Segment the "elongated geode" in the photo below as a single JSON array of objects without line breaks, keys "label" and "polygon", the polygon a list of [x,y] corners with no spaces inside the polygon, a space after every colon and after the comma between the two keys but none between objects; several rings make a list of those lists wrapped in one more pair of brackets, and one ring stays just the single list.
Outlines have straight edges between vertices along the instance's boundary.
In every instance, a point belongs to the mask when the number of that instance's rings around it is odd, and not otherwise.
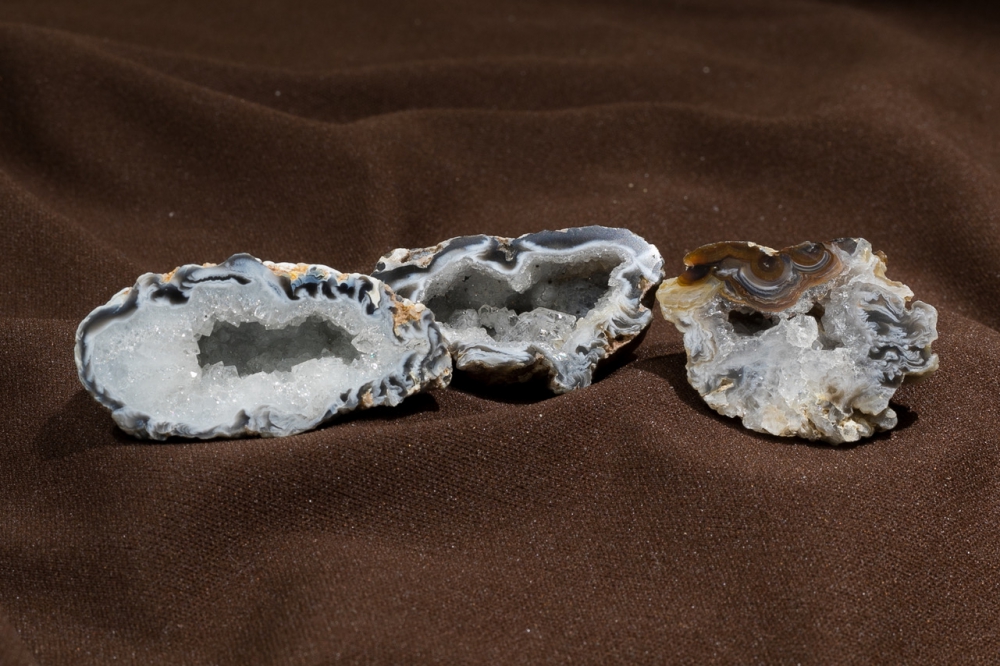
[{"label": "elongated geode", "polygon": [[937,337],[935,308],[920,301],[909,302],[913,295],[908,287],[885,277],[886,258],[863,239],[841,239],[824,243],[805,243],[778,251],[747,242],[716,243],[695,250],[685,257],[686,270],[678,278],[665,280],[657,292],[663,315],[684,334],[689,382],[711,407],[723,415],[740,418],[746,428],[781,436],[796,436],[835,444],[854,441],[894,427],[898,419],[888,402],[905,379],[931,374],[939,364],[930,346]]},{"label": "elongated geode", "polygon": [[378,405],[396,405],[406,397],[425,388],[446,385],[451,377],[451,360],[430,310],[397,297],[382,282],[360,274],[342,274],[326,266],[264,262],[240,253],[219,265],[185,265],[166,275],[147,273],[84,319],[77,330],[75,356],[81,382],[100,403],[111,409],[115,422],[129,434],[159,440],[171,435],[195,438],[232,437],[244,435],[283,436],[309,430],[342,413]]},{"label": "elongated geode", "polygon": [[655,247],[626,229],[592,226],[528,234],[514,239],[482,235],[452,238],[428,249],[397,249],[381,259],[372,275],[388,283],[399,295],[425,304],[436,314],[457,368],[489,383],[516,382],[547,374],[549,387],[558,394],[589,385],[597,364],[639,337],[650,323],[653,290],[663,277],[661,256]]}]

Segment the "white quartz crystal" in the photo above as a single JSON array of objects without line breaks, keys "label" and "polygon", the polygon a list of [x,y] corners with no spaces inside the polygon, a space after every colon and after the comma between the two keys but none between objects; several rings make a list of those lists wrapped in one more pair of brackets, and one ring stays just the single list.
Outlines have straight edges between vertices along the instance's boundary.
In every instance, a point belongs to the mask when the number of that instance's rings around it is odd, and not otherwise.
[{"label": "white quartz crystal", "polygon": [[454,238],[433,247],[418,249],[398,249],[381,259],[373,275],[389,284],[400,295],[426,304],[436,315],[458,368],[489,383],[516,382],[543,375],[554,392],[563,393],[590,384],[595,366],[619,349],[639,338],[651,321],[650,304],[655,287],[662,278],[662,260],[656,248],[628,230],[595,226],[534,233],[512,239],[482,235]]},{"label": "white quartz crystal", "polygon": [[747,243],[722,243],[697,250],[687,256],[688,270],[680,277],[664,281],[657,294],[664,316],[684,334],[689,382],[711,407],[723,415],[740,418],[746,428],[781,436],[795,436],[834,443],[851,442],[895,426],[898,418],[888,402],[905,378],[929,374],[937,368],[938,357],[930,351],[936,336],[936,310],[925,302],[913,301],[911,289],[885,277],[885,261],[864,239],[842,239],[834,242],[805,244],[779,252]]},{"label": "white quartz crystal", "polygon": [[82,383],[100,402],[112,410],[114,420],[123,430],[141,437],[161,439],[171,435],[202,438],[248,435],[281,436],[309,430],[343,412],[382,404],[393,405],[425,387],[447,385],[452,365],[431,313],[426,308],[395,297],[381,282],[359,274],[343,274],[321,265],[263,263],[248,255],[237,255],[220,265],[184,266],[167,275],[147,274],[83,320],[77,333],[76,360]]}]

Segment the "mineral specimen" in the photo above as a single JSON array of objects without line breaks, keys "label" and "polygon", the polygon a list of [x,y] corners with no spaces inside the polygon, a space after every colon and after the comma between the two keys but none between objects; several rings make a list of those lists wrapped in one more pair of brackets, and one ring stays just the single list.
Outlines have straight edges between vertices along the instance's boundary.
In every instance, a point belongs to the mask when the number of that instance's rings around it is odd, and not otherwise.
[{"label": "mineral specimen", "polygon": [[173,435],[196,438],[229,437],[244,435],[282,436],[309,430],[341,413],[377,405],[393,405],[425,387],[447,385],[451,375],[451,361],[429,309],[397,298],[382,282],[360,274],[342,274],[325,266],[263,262],[242,253],[219,265],[185,265],[166,275],[147,273],[84,319],[77,332],[75,353],[80,379],[90,393],[113,412],[114,421],[124,430],[136,436],[160,439]]},{"label": "mineral specimen", "polygon": [[898,418],[888,402],[905,378],[932,374],[939,362],[930,345],[937,337],[935,308],[920,301],[907,305],[913,294],[907,286],[885,278],[886,258],[863,239],[841,239],[825,243],[805,243],[779,251],[746,242],[713,243],[685,256],[686,271],[678,277],[664,281],[657,294],[664,316],[684,334],[689,382],[712,408],[724,415],[741,418],[746,428],[781,436],[796,436],[835,444],[854,441],[894,427]]},{"label": "mineral specimen", "polygon": [[401,295],[427,305],[436,315],[458,368],[490,383],[523,381],[537,375],[547,375],[550,388],[558,394],[589,385],[598,363],[642,334],[650,323],[653,288],[662,280],[662,260],[656,248],[628,230],[593,226],[528,234],[515,239],[481,235],[453,238],[428,249],[398,249],[380,259],[373,276],[383,280]]}]

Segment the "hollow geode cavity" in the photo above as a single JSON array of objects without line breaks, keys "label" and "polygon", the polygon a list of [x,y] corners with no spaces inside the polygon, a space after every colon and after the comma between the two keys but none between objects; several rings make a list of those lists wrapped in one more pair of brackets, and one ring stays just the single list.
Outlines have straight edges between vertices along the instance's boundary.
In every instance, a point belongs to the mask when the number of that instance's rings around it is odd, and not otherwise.
[{"label": "hollow geode cavity", "polygon": [[456,367],[490,383],[523,381],[540,374],[548,375],[550,388],[558,394],[589,385],[598,363],[643,333],[653,317],[645,301],[652,301],[653,290],[662,278],[662,260],[656,248],[626,229],[593,226],[528,234],[515,239],[481,235],[453,238],[428,249],[398,249],[380,259],[373,276],[386,282],[400,295],[425,304],[434,312],[450,348]]},{"label": "hollow geode cavity", "polygon": [[853,441],[896,426],[898,418],[888,402],[905,378],[932,374],[939,362],[930,345],[936,338],[937,310],[919,300],[907,305],[913,294],[907,286],[885,278],[886,258],[863,239],[841,239],[825,243],[805,243],[779,251],[746,242],[717,243],[700,248],[685,256],[686,271],[678,277],[664,281],[657,294],[664,316],[684,334],[689,382],[712,408],[724,415],[741,418],[746,428],[781,436],[796,436],[836,444]]},{"label": "hollow geode cavity", "polygon": [[230,437],[245,435],[282,436],[305,431],[352,409],[395,404],[426,387],[447,385],[451,375],[451,361],[429,309],[396,297],[382,282],[360,274],[342,274],[326,266],[264,262],[242,253],[219,265],[185,265],[166,275],[148,273],[86,317],[77,330],[75,356],[81,382],[97,400],[112,410],[114,420],[126,433],[159,440],[171,435],[197,438]]}]

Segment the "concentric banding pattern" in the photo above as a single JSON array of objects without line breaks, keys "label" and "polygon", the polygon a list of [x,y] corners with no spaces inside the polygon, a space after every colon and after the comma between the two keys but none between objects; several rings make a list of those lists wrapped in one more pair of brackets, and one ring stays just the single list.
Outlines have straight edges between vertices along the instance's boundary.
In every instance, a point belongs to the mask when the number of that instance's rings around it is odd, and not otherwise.
[{"label": "concentric banding pattern", "polygon": [[[381,282],[366,275],[341,273],[327,266],[264,262],[242,253],[219,265],[186,265],[164,275],[148,273],[86,317],[77,330],[75,354],[80,380],[93,397],[112,411],[113,418],[123,430],[139,437],[162,439],[172,435],[197,438],[230,437],[253,434],[280,436],[308,430],[352,409],[395,404],[425,387],[447,385],[451,375],[451,360],[430,310],[397,297]],[[241,372],[227,362],[200,364],[200,339],[215,335],[217,323],[234,330],[247,323],[261,330],[291,331],[291,342],[301,341],[299,326],[308,321],[328,322],[349,336],[352,359],[337,359],[333,353],[296,359],[287,371],[276,369]],[[276,353],[288,355],[283,342]],[[248,354],[258,353],[251,342]]]},{"label": "concentric banding pattern", "polygon": [[[477,279],[484,280],[484,293],[496,285],[515,301],[546,281],[537,279],[542,273],[555,282],[565,277],[560,272],[573,273],[592,263],[602,265],[601,299],[590,311],[572,313],[579,318],[570,337],[557,348],[540,342],[503,343],[480,336],[473,338],[445,332],[456,366],[490,382],[519,381],[535,374],[549,373],[551,390],[561,393],[588,385],[597,364],[644,332],[651,320],[651,312],[645,303],[662,279],[662,258],[655,247],[627,229],[592,226],[527,234],[515,239],[483,235],[456,237],[427,248],[413,249],[400,248],[381,258],[372,276],[387,282],[399,295],[432,307],[439,322],[447,321],[450,313],[435,306],[446,294],[464,290]],[[463,308],[476,305],[465,301]],[[521,310],[522,304],[510,308]]]},{"label": "concentric banding pattern", "polygon": [[936,339],[937,310],[925,303],[912,300],[911,289],[886,277],[885,254],[874,251],[868,241],[859,238],[796,245],[780,251],[745,242],[718,243],[699,248],[685,257],[687,268],[681,276],[663,281],[657,295],[664,317],[683,332],[689,381],[709,406],[721,414],[740,418],[747,428],[780,436],[797,436],[837,444],[857,440],[894,427],[899,420],[889,401],[906,378],[928,376],[939,366],[931,345]]},{"label": "concentric banding pattern", "polygon": [[843,241],[832,241],[828,243],[808,242],[786,248],[778,252],[750,242],[722,242],[704,246],[687,254],[684,259],[686,270],[678,278],[678,283],[685,286],[693,285],[712,275],[722,281],[727,292],[733,299],[751,308],[766,312],[780,311],[795,303],[805,290],[839,273],[841,269],[841,263],[832,246]]}]

